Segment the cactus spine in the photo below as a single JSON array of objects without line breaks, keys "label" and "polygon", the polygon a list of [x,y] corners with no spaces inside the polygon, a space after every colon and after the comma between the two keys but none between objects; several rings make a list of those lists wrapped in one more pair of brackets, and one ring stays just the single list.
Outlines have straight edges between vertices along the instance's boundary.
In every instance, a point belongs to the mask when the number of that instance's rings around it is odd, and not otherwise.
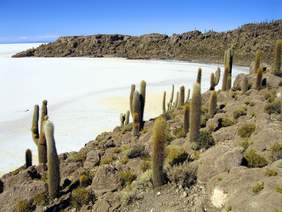
[{"label": "cactus spine", "polygon": [[141,118],[140,122],[141,126],[141,129],[143,129],[144,121],[144,110],[145,106],[146,92],[146,83],[143,79],[140,84],[140,95],[141,111],[140,118]]},{"label": "cactus spine", "polygon": [[128,125],[129,123],[130,115],[130,111],[127,110],[125,117],[125,123],[123,124]]},{"label": "cactus spine", "polygon": [[164,90],[163,97],[162,106],[163,114],[167,113],[166,112],[166,93]]},{"label": "cactus spine", "polygon": [[180,106],[184,105],[185,97],[185,88],[186,87],[182,86],[180,88],[180,93],[179,106]]},{"label": "cactus spine", "polygon": [[133,134],[134,136],[138,136],[141,128],[141,110],[140,95],[138,91],[135,91],[133,97],[132,107],[133,111]]},{"label": "cactus spine", "polygon": [[166,123],[164,119],[165,118],[159,117],[155,122],[153,128],[152,137],[151,139],[153,144],[152,159],[152,174],[153,186],[156,187],[163,185],[164,181],[163,165],[164,159],[164,151],[166,136]]},{"label": "cactus spine", "polygon": [[25,153],[25,167],[27,168],[31,166],[32,166],[32,153],[30,149],[27,149]]},{"label": "cactus spine", "polygon": [[202,74],[202,70],[200,67],[198,70],[197,77],[197,81],[196,79],[197,83],[201,84]]},{"label": "cactus spine", "polygon": [[201,88],[199,83],[195,83],[193,87],[192,98],[192,99],[190,107],[191,107],[190,110],[190,142],[194,143],[198,142],[200,128],[201,110]]},{"label": "cactus spine", "polygon": [[186,103],[184,109],[184,125],[183,123],[184,132],[185,136],[187,134],[189,130],[190,118],[190,104],[188,103]]},{"label": "cactus spine", "polygon": [[131,86],[130,97],[129,101],[130,103],[130,112],[132,116],[133,119],[133,105],[132,107],[133,102],[133,98],[136,86],[134,85],[136,84],[132,84]]},{"label": "cactus spine", "polygon": [[125,123],[125,114],[121,113],[120,116],[120,127],[124,127]]},{"label": "cactus spine", "polygon": [[212,117],[215,115],[217,108],[217,95],[216,91],[211,91],[209,102],[209,116]]},{"label": "cactus spine", "polygon": [[241,89],[242,93],[243,93],[247,92],[248,88],[248,80],[246,75],[243,75],[242,81],[241,84]]},{"label": "cactus spine", "polygon": [[281,76],[282,74],[281,66],[281,62],[282,58],[281,59],[282,51],[282,40],[278,40],[276,41],[275,52],[274,50],[275,54],[275,58],[273,70],[273,74],[278,75],[276,76]]},{"label": "cactus spine", "polygon": [[261,53],[258,49],[256,52],[255,59],[255,66],[254,67],[255,73],[257,73],[260,67],[261,61]]},{"label": "cactus spine", "polygon": [[55,198],[59,196],[60,177],[60,173],[59,160],[56,148],[54,136],[54,125],[50,121],[46,121],[45,124],[44,129],[48,146],[47,151],[48,149],[48,189],[49,195],[51,198]]},{"label": "cactus spine", "polygon": [[259,90],[261,89],[262,80],[263,72],[262,68],[259,68],[256,74],[256,89]]},{"label": "cactus spine", "polygon": [[210,90],[215,90],[215,77],[214,73],[211,73],[210,82]]}]

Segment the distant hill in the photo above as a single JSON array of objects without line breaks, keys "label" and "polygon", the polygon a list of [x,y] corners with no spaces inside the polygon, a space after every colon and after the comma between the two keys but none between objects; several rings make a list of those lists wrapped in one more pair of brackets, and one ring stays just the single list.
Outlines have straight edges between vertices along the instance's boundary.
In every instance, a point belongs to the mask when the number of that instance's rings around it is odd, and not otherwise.
[{"label": "distant hill", "polygon": [[131,59],[169,59],[186,60],[215,63],[221,63],[223,59],[224,50],[232,46],[235,48],[235,56],[234,63],[242,65],[249,65],[253,58],[257,49],[261,50],[263,54],[263,62],[272,63],[272,59],[274,42],[278,39],[282,39],[282,19],[270,22],[253,24],[247,24],[233,30],[225,32],[217,32],[211,31],[204,33],[197,30],[180,34],[174,34],[170,36],[156,33],[139,36],[119,35],[120,34],[108,35],[99,34],[88,36],[74,36],[62,37],[48,44],[16,54],[12,57],[30,57],[32,56],[41,57],[123,57]]}]

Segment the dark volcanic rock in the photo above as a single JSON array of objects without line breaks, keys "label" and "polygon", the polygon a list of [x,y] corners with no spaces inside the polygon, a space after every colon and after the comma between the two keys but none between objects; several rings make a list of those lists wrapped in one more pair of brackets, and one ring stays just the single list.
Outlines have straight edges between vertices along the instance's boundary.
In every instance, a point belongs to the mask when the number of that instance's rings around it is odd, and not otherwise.
[{"label": "dark volcanic rock", "polygon": [[278,20],[269,23],[253,24],[244,25],[234,30],[226,32],[215,32],[211,31],[204,33],[197,31],[193,31],[180,34],[174,34],[171,36],[154,33],[140,36],[117,35],[106,35],[76,36],[62,37],[54,42],[16,54],[14,57],[28,57],[32,56],[39,57],[75,57],[79,56],[100,57],[123,57],[133,59],[167,59],[190,60],[206,62],[222,62],[225,49],[232,46],[235,48],[234,63],[244,65],[248,64],[253,60],[256,50],[260,49],[264,56],[263,60],[268,63],[272,63],[273,48],[274,42],[282,37],[282,20]]}]

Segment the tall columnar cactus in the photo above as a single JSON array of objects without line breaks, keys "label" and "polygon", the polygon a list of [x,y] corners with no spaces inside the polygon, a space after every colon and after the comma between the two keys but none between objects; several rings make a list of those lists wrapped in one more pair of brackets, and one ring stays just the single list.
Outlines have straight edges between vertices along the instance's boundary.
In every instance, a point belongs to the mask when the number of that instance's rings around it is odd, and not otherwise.
[{"label": "tall columnar cactus", "polygon": [[52,122],[48,121],[46,121],[44,127],[44,129],[48,146],[47,150],[48,160],[48,187],[49,196],[52,198],[55,198],[59,196],[60,178],[60,171],[59,160],[56,148],[54,136],[54,126]]},{"label": "tall columnar cactus", "polygon": [[222,90],[224,91],[229,90],[231,89],[232,81],[232,72],[233,56],[233,51],[232,49],[228,49],[225,53],[224,58],[224,73],[222,86]]},{"label": "tall columnar cactus", "polygon": [[224,91],[228,90],[227,87],[228,89],[228,84],[229,72],[226,66],[224,68],[223,80],[222,83],[222,91]]},{"label": "tall columnar cactus", "polygon": [[164,115],[166,112],[166,91],[164,91],[163,96],[162,105],[162,109]]},{"label": "tall columnar cactus", "polygon": [[180,106],[184,105],[185,97],[185,88],[186,87],[182,86],[180,88],[180,97],[179,102]]},{"label": "tall columnar cactus", "polygon": [[156,120],[154,124],[153,129],[151,140],[153,144],[152,159],[152,174],[153,186],[156,187],[163,185],[164,181],[163,163],[164,161],[164,151],[166,139],[166,124],[165,119],[161,117]]},{"label": "tall columnar cactus", "polygon": [[259,68],[256,74],[256,89],[259,90],[261,89],[262,81],[263,72],[262,68]]},{"label": "tall columnar cactus", "polygon": [[187,93],[186,103],[188,103],[190,98],[190,88],[189,90],[188,88]]},{"label": "tall columnar cactus", "polygon": [[217,108],[217,95],[216,91],[211,91],[210,97],[209,100],[209,109],[208,113],[209,111],[209,116],[212,117],[215,115]]},{"label": "tall columnar cactus", "polygon": [[190,120],[190,104],[188,103],[186,103],[184,109],[184,122],[183,127],[185,136],[187,134],[189,130]]},{"label": "tall columnar cactus", "polygon": [[281,63],[282,57],[281,59],[282,51],[282,40],[277,40],[276,42],[275,51],[274,49],[275,54],[275,58],[273,70],[273,74],[277,75],[278,76],[282,76]]},{"label": "tall columnar cactus", "polygon": [[123,124],[128,125],[129,123],[130,116],[130,112],[128,109],[126,112],[125,119],[125,123]]},{"label": "tall columnar cactus", "polygon": [[44,129],[44,123],[48,118],[47,101],[48,100],[44,100],[42,103],[41,111],[40,124],[40,133],[39,138],[38,147],[39,163],[44,164],[48,163],[47,162],[47,146],[45,134]]},{"label": "tall columnar cactus", "polygon": [[261,61],[261,53],[258,49],[256,52],[255,59],[255,66],[254,67],[255,73],[257,73],[260,67]]},{"label": "tall columnar cactus", "polygon": [[175,107],[177,107],[179,106],[179,92],[176,93],[175,105],[174,103]]},{"label": "tall columnar cactus", "polygon": [[145,107],[146,91],[146,83],[143,79],[140,84],[140,96],[141,112],[140,116],[141,120],[140,122],[141,126],[141,129],[143,129],[144,121],[144,111]]},{"label": "tall columnar cactus", "polygon": [[195,83],[193,87],[192,98],[191,104],[190,107],[190,142],[194,143],[198,142],[199,136],[200,127],[201,113],[201,88],[199,83]]},{"label": "tall columnar cactus", "polygon": [[133,119],[133,107],[132,106],[133,102],[133,98],[136,86],[134,85],[136,84],[132,84],[131,87],[130,96],[129,100],[130,106],[130,112],[132,116]]},{"label": "tall columnar cactus", "polygon": [[27,168],[31,166],[32,166],[32,153],[30,149],[27,149],[25,153],[25,167]]},{"label": "tall columnar cactus", "polygon": [[202,74],[202,70],[200,67],[198,70],[197,77],[197,81],[196,79],[197,83],[201,84]]},{"label": "tall columnar cactus", "polygon": [[215,73],[215,79],[214,83],[215,81],[215,86],[217,86],[220,80],[220,76],[221,72],[220,68],[218,67]]},{"label": "tall columnar cactus", "polygon": [[215,90],[215,74],[213,73],[211,73],[210,82],[210,90]]},{"label": "tall columnar cactus", "polygon": [[125,120],[126,116],[125,118],[126,115],[122,113],[120,115],[120,127],[124,127],[125,124]]},{"label": "tall columnar cactus", "polygon": [[38,126],[39,118],[39,106],[37,105],[35,105],[34,108],[32,120],[32,129],[31,127],[32,136],[33,140],[36,145],[38,145],[39,137],[39,130]]},{"label": "tall columnar cactus", "polygon": [[248,89],[248,79],[246,75],[244,73],[241,83],[241,90],[244,95],[245,91],[246,93]]},{"label": "tall columnar cactus", "polygon": [[173,103],[174,95],[174,85],[172,85],[172,89],[170,99],[170,103],[172,104]]},{"label": "tall columnar cactus", "polygon": [[132,107],[133,111],[133,134],[134,136],[138,136],[141,129],[141,108],[140,95],[138,91],[135,91],[133,97]]}]

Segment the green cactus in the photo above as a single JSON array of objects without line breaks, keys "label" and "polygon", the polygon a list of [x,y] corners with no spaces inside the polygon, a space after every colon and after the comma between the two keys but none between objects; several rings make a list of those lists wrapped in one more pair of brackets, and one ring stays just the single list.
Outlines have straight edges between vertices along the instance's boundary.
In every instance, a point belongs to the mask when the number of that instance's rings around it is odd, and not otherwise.
[{"label": "green cactus", "polygon": [[129,100],[130,104],[130,112],[132,116],[133,119],[133,107],[132,106],[133,102],[133,98],[136,86],[134,85],[136,84],[132,84],[131,87],[130,96]]},{"label": "green cactus", "polygon": [[248,79],[246,75],[244,73],[241,83],[241,89],[242,93],[243,93],[247,92],[248,88]]},{"label": "green cactus", "polygon": [[213,73],[211,73],[210,82],[210,90],[215,90],[215,74]]},{"label": "green cactus", "polygon": [[125,121],[124,124],[127,125],[129,124],[130,115],[130,111],[128,110],[127,109],[125,117]]},{"label": "green cactus", "polygon": [[275,55],[274,59],[275,58],[273,70],[273,74],[277,75],[278,76],[282,76],[281,63],[282,57],[281,59],[282,51],[282,40],[278,40],[276,41],[275,50]]},{"label": "green cactus", "polygon": [[212,117],[215,115],[217,108],[217,95],[216,91],[211,91],[210,97],[209,100],[209,109],[208,113],[209,111],[209,116]]},{"label": "green cactus", "polygon": [[138,91],[135,91],[134,93],[132,105],[133,113],[133,134],[134,136],[138,136],[141,129],[141,108],[140,95]]},{"label": "green cactus", "polygon": [[230,90],[232,86],[232,78],[230,74],[228,77],[227,86],[227,90]]},{"label": "green cactus", "polygon": [[232,73],[233,55],[233,48],[232,50],[231,48],[226,51],[225,50],[224,61],[224,74],[222,86],[222,91],[226,91],[231,89],[232,81]]},{"label": "green cactus", "polygon": [[125,123],[125,117],[126,115],[122,113],[120,115],[120,127],[124,127]]},{"label": "green cactus", "polygon": [[153,128],[151,140],[153,144],[152,159],[152,174],[153,186],[156,187],[160,186],[164,184],[164,174],[163,170],[164,156],[164,151],[166,139],[166,123],[164,119],[165,118],[159,117],[155,122]]},{"label": "green cactus", "polygon": [[176,108],[179,106],[179,92],[177,90],[176,97],[174,105]]},{"label": "green cactus", "polygon": [[27,168],[31,166],[32,166],[32,153],[30,149],[27,149],[25,153],[25,168]]},{"label": "green cactus", "polygon": [[255,66],[254,67],[255,73],[257,73],[260,67],[261,61],[261,51],[257,50],[256,52],[255,59]]},{"label": "green cactus", "polygon": [[214,79],[215,86],[217,86],[220,80],[220,76],[221,72],[220,68],[218,67],[215,73],[215,81]]},{"label": "green cactus", "polygon": [[228,87],[228,84],[229,72],[227,67],[224,67],[224,72],[222,84],[222,91],[226,91]]},{"label": "green cactus", "polygon": [[180,88],[180,93],[179,106],[180,106],[184,105],[185,97],[185,88],[186,87],[182,86]]},{"label": "green cactus", "polygon": [[166,112],[166,91],[164,91],[163,96],[162,106],[163,114],[167,113]]},{"label": "green cactus", "polygon": [[263,72],[262,68],[260,68],[257,70],[256,77],[256,89],[259,90],[261,89],[262,81]]},{"label": "green cactus", "polygon": [[190,88],[189,90],[188,88],[187,93],[186,103],[188,103],[190,98]]},{"label": "green cactus", "polygon": [[39,106],[37,105],[35,105],[34,108],[32,120],[32,129],[31,127],[32,136],[33,140],[36,145],[38,145],[39,137],[39,130],[38,126],[39,116]]},{"label": "green cactus", "polygon": [[170,99],[169,103],[170,101],[171,105],[173,103],[174,95],[174,85],[172,85],[172,89]]},{"label": "green cactus", "polygon": [[190,142],[195,143],[197,143],[199,138],[200,125],[201,119],[201,88],[199,83],[195,83],[193,87],[192,98],[191,104],[190,107]]},{"label": "green cactus", "polygon": [[202,74],[202,70],[200,67],[198,70],[197,77],[197,81],[196,79],[197,83],[201,84]]},{"label": "green cactus", "polygon": [[183,127],[185,136],[187,134],[189,130],[190,120],[190,104],[188,103],[186,103],[184,109],[184,122]]},{"label": "green cactus", "polygon": [[44,129],[48,146],[47,150],[49,151],[47,152],[48,158],[48,188],[49,196],[53,199],[58,197],[59,196],[60,178],[60,171],[59,160],[56,148],[54,136],[54,126],[52,122],[48,121],[46,121],[44,127]]},{"label": "green cactus", "polygon": [[141,126],[141,129],[143,129],[144,121],[144,110],[145,106],[146,92],[146,83],[143,79],[140,84],[140,97],[141,111],[140,118],[141,118],[140,122]]}]

